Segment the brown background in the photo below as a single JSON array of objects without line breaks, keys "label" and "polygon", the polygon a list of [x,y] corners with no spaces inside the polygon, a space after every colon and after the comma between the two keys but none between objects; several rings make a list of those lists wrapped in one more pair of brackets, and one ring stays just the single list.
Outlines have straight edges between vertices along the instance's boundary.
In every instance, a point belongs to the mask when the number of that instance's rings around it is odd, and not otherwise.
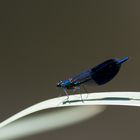
[{"label": "brown background", "polygon": [[[8,1],[0,2],[0,119],[1,121],[23,109],[31,105],[44,100],[58,96],[62,92],[54,86],[58,80],[67,78],[99,63],[109,58],[121,58],[128,55],[130,58],[128,62],[124,64],[118,75],[110,82],[103,86],[92,89],[93,92],[100,91],[140,91],[140,67],[139,63],[140,57],[140,14],[139,1],[124,0],[116,1],[109,1],[99,0],[95,1],[91,0],[70,0],[30,1],[12,1]],[[53,140],[57,139],[65,140],[74,139],[83,140],[87,139],[106,140],[140,140],[140,108],[112,106],[107,109],[104,113],[94,118],[79,124],[61,129],[44,133],[26,138],[20,140],[30,140],[49,139]]]}]

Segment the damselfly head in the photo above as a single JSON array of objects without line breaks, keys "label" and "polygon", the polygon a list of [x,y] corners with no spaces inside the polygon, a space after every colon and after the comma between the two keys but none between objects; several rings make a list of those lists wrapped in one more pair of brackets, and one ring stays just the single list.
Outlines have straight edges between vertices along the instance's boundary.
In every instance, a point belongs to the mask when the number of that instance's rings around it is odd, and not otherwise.
[{"label": "damselfly head", "polygon": [[73,84],[68,80],[62,80],[58,82],[56,86],[59,87],[69,89],[73,88]]},{"label": "damselfly head", "polygon": [[58,87],[62,87],[63,80],[62,82],[62,80],[60,81],[55,85]]}]

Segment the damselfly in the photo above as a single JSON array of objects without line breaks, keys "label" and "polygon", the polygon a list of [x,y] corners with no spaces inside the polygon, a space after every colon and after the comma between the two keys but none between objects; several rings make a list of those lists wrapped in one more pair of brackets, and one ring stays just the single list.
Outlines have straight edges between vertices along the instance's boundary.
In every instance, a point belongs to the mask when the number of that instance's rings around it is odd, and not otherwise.
[{"label": "damselfly", "polygon": [[68,94],[67,90],[69,90],[71,89],[75,91],[78,89],[80,89],[80,86],[85,85],[92,84],[90,83],[95,83],[97,85],[102,85],[108,82],[114,78],[114,77],[119,71],[122,63],[128,60],[128,57],[126,57],[122,59],[111,59],[107,60],[104,62],[96,66],[81,73],[80,74],[70,78],[67,80],[62,80],[57,83],[57,87],[59,87],[63,89],[67,96],[68,96]]}]

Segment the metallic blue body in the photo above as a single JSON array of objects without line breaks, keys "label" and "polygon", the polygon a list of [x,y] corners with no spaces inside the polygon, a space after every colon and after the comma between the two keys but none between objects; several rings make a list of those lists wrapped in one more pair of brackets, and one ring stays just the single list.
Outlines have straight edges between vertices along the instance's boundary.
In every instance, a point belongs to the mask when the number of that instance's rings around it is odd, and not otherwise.
[{"label": "metallic blue body", "polygon": [[126,57],[122,59],[111,59],[107,60],[104,62],[98,65],[97,66],[83,72],[78,75],[68,79],[69,80],[62,80],[57,83],[57,87],[60,87],[64,89],[66,93],[66,89],[75,89],[75,88],[80,86],[82,84],[88,84],[88,82],[92,82],[98,84],[96,85],[101,85],[106,83],[113,79],[116,74],[117,74],[120,69],[122,63],[128,60],[128,57]]}]

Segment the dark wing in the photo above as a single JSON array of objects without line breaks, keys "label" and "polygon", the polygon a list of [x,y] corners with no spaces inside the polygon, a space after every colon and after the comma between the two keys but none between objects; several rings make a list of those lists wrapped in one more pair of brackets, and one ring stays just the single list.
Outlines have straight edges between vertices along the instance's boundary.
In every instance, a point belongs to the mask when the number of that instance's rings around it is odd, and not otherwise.
[{"label": "dark wing", "polygon": [[83,72],[78,75],[71,78],[69,80],[74,83],[79,83],[80,84],[88,81],[92,79],[91,76],[91,70],[87,70]]}]

